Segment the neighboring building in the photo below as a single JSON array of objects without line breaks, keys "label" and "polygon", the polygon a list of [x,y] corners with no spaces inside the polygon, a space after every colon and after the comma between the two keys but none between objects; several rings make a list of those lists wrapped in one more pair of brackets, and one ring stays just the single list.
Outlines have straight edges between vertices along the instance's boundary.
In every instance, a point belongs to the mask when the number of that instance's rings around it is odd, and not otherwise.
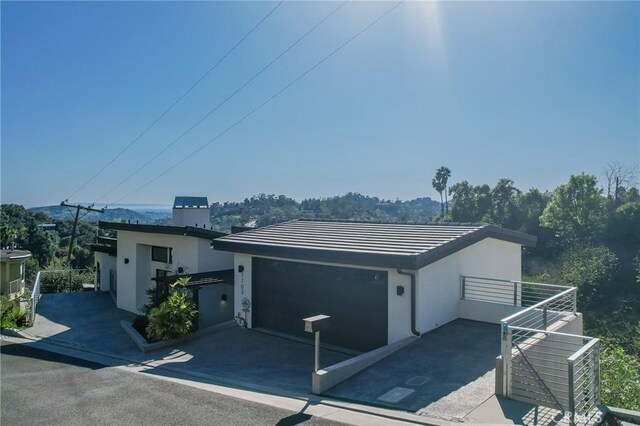
[{"label": "neighboring building", "polygon": [[396,224],[295,220],[214,239],[212,244],[215,249],[234,253],[235,275],[235,313],[246,321],[247,327],[267,329],[308,338],[303,329],[303,318],[319,314],[331,315],[331,326],[321,336],[325,343],[366,351],[432,330],[460,317],[461,276],[484,276],[507,280],[521,280],[521,245],[535,245],[536,237],[483,224]]},{"label": "neighboring building", "polygon": [[33,255],[27,250],[10,250],[2,249],[0,252],[0,294],[8,296],[11,298],[21,295],[24,291],[25,285],[25,261]]},{"label": "neighboring building", "polygon": [[174,202],[172,212],[173,220],[173,224],[177,226],[183,226],[204,227],[206,228],[210,227],[210,208],[207,197],[198,197],[176,196]]},{"label": "neighboring building", "polygon": [[[99,272],[99,290],[112,292],[118,308],[139,314],[142,307],[148,303],[147,289],[154,287],[157,280],[167,276],[200,274],[233,269],[233,256],[229,253],[212,250],[211,240],[226,234],[209,230],[209,209],[206,197],[176,197],[173,210],[173,226],[168,226],[105,222],[99,222],[99,228],[117,231],[117,239],[101,239],[92,248],[96,256],[95,265]],[[200,296],[200,311],[208,306],[208,298],[220,300],[223,296],[230,306],[228,319],[232,319],[233,293],[232,283],[215,281],[218,287],[205,290]],[[203,312],[204,317],[213,317],[207,313]],[[211,309],[217,308],[218,304],[212,304]]]}]

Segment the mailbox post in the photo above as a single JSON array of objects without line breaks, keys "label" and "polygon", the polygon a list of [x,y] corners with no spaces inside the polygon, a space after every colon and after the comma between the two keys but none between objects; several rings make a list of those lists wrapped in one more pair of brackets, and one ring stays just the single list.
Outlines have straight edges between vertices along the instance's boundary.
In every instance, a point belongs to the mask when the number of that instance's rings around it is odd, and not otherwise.
[{"label": "mailbox post", "polygon": [[328,328],[330,324],[330,316],[324,315],[315,315],[317,316],[310,317],[303,319],[305,326],[305,332],[314,333],[315,335],[315,372],[319,371],[319,360],[320,338],[320,331]]}]

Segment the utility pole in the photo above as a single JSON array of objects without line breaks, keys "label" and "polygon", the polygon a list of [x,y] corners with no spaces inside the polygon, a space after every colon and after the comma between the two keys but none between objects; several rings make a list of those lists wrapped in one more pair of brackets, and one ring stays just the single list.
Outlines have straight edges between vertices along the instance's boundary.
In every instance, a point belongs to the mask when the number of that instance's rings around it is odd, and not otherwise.
[{"label": "utility pole", "polygon": [[87,211],[87,213],[91,212],[95,212],[104,213],[105,209],[97,209],[93,208],[93,204],[89,205],[90,206],[74,205],[68,204],[68,200],[64,200],[59,204],[64,207],[69,207],[76,208],[76,212],[73,224],[73,227],[69,245],[67,261],[70,265],[72,250],[74,245],[77,228],[78,221],[80,217],[80,211],[83,210]]}]

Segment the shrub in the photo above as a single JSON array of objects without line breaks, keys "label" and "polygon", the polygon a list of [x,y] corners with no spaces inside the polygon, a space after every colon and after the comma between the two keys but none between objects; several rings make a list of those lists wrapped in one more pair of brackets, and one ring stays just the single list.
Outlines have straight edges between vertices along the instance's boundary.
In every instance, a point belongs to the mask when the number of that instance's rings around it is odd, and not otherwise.
[{"label": "shrub", "polygon": [[148,318],[149,323],[146,329],[147,334],[151,339],[160,340],[174,339],[185,336],[192,330],[197,313],[194,302],[190,298],[190,294],[186,286],[189,278],[182,278],[171,285],[172,292],[166,301],[161,303],[158,307],[151,309]]},{"label": "shrub", "polygon": [[75,270],[67,270],[65,271],[47,271],[42,273],[40,279],[40,289],[41,293],[66,293],[83,291],[83,283],[94,283],[94,276],[91,270],[86,270],[81,271]]},{"label": "shrub", "polygon": [[20,303],[18,299],[9,300],[8,296],[2,296],[0,299],[0,328],[18,328],[24,326],[26,317],[25,313],[20,310]]},{"label": "shrub", "polygon": [[623,408],[631,410],[640,410],[640,361],[635,357],[626,353],[622,347],[609,344],[605,346],[601,352],[601,380],[602,392],[601,397],[603,403],[611,406]]},{"label": "shrub", "polygon": [[159,281],[152,287],[147,289],[146,292],[148,299],[148,303],[143,306],[142,309],[143,313],[147,316],[150,314],[151,310],[159,306],[169,298],[170,292],[170,286],[165,282]]}]

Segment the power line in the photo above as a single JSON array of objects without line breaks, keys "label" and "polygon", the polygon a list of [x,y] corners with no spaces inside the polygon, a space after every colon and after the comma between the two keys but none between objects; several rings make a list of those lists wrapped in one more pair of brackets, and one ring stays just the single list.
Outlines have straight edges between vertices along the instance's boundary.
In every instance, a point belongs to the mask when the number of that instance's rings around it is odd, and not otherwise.
[{"label": "power line", "polygon": [[331,52],[277,92],[231,125],[191,153],[158,175],[116,201],[117,203],[132,195],[152,183],[172,170],[192,157],[235,127],[288,89],[343,48],[376,24],[399,6],[405,0],[400,0],[394,5],[365,27]]},{"label": "power line", "polygon": [[98,202],[102,200],[142,170],[179,141],[204,121],[236,95],[293,48],[346,4],[346,1],[343,1],[327,15],[307,31],[290,45],[282,52],[233,92],[229,95],[179,136],[121,181],[98,199],[95,201]]},{"label": "power line", "polygon": [[163,112],[136,137],[97,172],[82,185],[66,198],[70,198],[86,187],[90,183],[103,172],[120,157],[140,139],[186,96],[215,69],[226,58],[248,37],[273,13],[285,2],[282,0],[274,7],[259,21],[233,46],[212,66],[191,86],[181,95]]}]

